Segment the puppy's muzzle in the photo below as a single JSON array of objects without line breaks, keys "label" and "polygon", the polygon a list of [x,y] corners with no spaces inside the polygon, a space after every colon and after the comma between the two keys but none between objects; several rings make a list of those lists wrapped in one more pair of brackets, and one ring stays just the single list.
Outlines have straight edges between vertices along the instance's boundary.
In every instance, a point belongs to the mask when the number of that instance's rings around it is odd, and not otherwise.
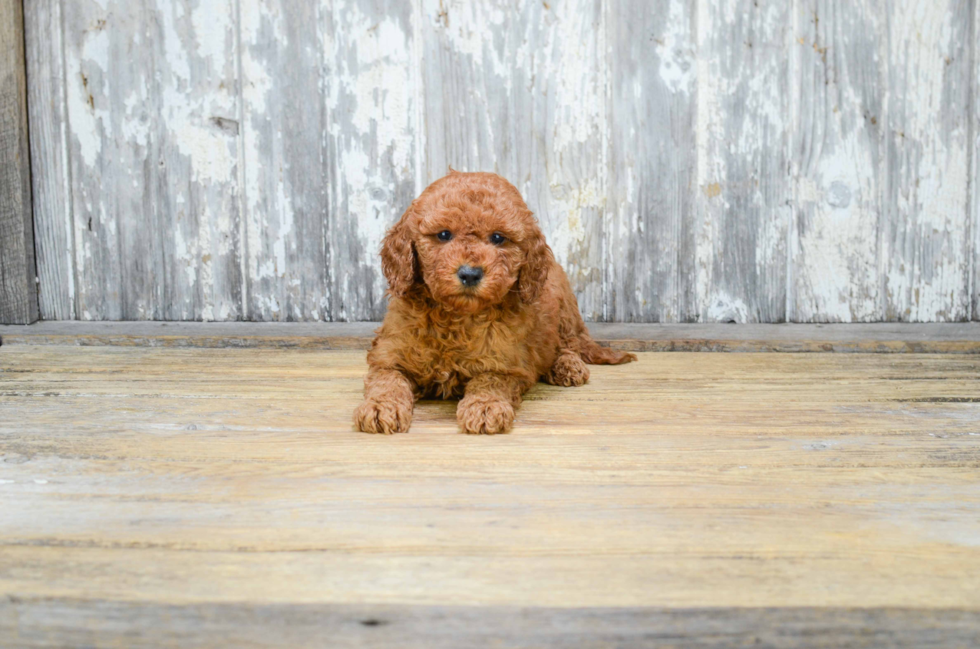
[{"label": "puppy's muzzle", "polygon": [[482,268],[465,265],[459,268],[457,272],[457,276],[464,287],[474,287],[478,285],[482,279],[484,274]]}]

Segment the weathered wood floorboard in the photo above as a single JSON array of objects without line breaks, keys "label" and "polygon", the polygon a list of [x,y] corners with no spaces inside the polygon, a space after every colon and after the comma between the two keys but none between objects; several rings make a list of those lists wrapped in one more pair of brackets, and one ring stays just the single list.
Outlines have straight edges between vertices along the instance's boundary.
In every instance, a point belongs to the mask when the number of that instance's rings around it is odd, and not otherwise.
[{"label": "weathered wood floorboard", "polygon": [[330,636],[337,646],[383,646],[397,636],[399,646],[639,646],[658,640],[688,646],[972,646],[980,633],[980,485],[980,357],[967,355],[777,354],[643,354],[633,366],[593,367],[590,384],[572,390],[539,384],[528,394],[511,435],[475,438],[457,433],[453,402],[420,402],[410,433],[386,438],[355,433],[350,420],[366,370],[363,351],[173,349],[8,345],[0,348],[0,631],[10,646],[56,646],[60,643],[207,646],[247,637],[251,646],[315,644]]},{"label": "weathered wood floorboard", "polygon": [[254,647],[322,647],[327,636],[331,647],[437,649],[619,648],[663,646],[693,649],[720,649],[729,647],[849,649],[971,647],[980,643],[977,612],[950,610],[794,608],[745,608],[723,609],[483,607],[316,604],[286,605],[229,604],[164,605],[119,601],[90,602],[60,598],[17,600],[0,609],[0,616],[16,617],[21,646],[102,646],[119,637],[119,629],[154,629],[153,633],[128,633],[124,645],[133,649],[159,646],[199,649],[219,646]]}]

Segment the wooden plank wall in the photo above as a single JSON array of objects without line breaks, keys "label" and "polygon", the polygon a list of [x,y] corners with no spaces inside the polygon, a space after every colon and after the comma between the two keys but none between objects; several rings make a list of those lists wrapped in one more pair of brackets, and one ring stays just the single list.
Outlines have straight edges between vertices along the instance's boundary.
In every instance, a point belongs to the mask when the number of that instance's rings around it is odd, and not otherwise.
[{"label": "wooden plank wall", "polygon": [[26,8],[41,315],[47,319],[280,320],[371,320],[385,313],[377,254],[381,238],[414,195],[448,169],[497,171],[515,182],[536,212],[589,320],[665,322],[773,322],[960,321],[980,318],[980,170],[980,53],[977,49],[978,0],[389,0],[223,0],[212,4],[188,0],[34,0]]},{"label": "wooden plank wall", "polygon": [[27,88],[25,73],[25,50],[23,10],[21,0],[0,0],[0,324],[22,324],[34,322],[38,317],[38,310],[31,202],[31,186],[28,141]]},{"label": "wooden plank wall", "polygon": [[980,99],[977,95],[980,90],[980,48],[977,44],[977,40],[980,36],[980,1],[974,0],[974,10],[970,40],[975,46],[972,54],[973,64],[973,71],[970,113],[968,117],[971,121],[969,142],[973,145],[971,160],[971,187],[970,196],[972,216],[973,249],[974,255],[971,282],[973,309],[973,319],[980,321]]}]

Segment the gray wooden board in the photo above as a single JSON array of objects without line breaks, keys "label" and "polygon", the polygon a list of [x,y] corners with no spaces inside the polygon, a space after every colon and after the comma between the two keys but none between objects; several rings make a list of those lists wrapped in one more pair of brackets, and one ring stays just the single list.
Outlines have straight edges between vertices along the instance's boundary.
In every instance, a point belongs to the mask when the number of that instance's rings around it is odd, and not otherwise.
[{"label": "gray wooden board", "polygon": [[[691,325],[592,323],[589,330],[600,344],[636,351],[692,351],[745,352],[778,351],[787,352],[980,353],[980,323],[923,324],[765,324],[749,325],[699,324]],[[378,323],[285,323],[107,322],[43,322],[28,326],[0,326],[0,346],[53,344],[195,347],[251,347],[329,349],[368,349]]]},{"label": "gray wooden board", "polygon": [[792,38],[788,46],[799,89],[792,125],[793,145],[792,171],[796,178],[793,200],[796,207],[791,232],[793,252],[790,262],[791,320],[856,322],[882,320],[879,266],[881,255],[878,242],[882,205],[882,101],[886,92],[880,72],[884,17],[879,0],[805,0],[794,5]]},{"label": "gray wooden board", "polygon": [[797,79],[786,51],[793,33],[792,3],[778,2],[746,3],[743,11],[733,12],[728,2],[713,0],[699,4],[705,11],[698,13],[697,76],[697,178],[695,190],[697,203],[697,316],[703,322],[779,322],[787,320],[787,273],[789,234],[792,215],[791,137],[794,132],[792,105]]},{"label": "gray wooden board", "polygon": [[0,0],[0,323],[27,323],[35,321],[38,315],[31,198],[27,111],[27,91],[22,4],[22,0]]},{"label": "gray wooden board", "polygon": [[980,612],[959,610],[802,608],[564,608],[326,604],[267,605],[246,603],[173,605],[103,600],[88,601],[60,598],[38,599],[9,596],[0,600],[0,631],[9,649],[73,646],[181,647],[188,649],[224,646],[271,647],[389,647],[433,649],[562,647],[566,648],[671,646],[703,649],[740,646],[759,648],[906,648],[913,649],[967,647],[980,645]]},{"label": "gray wooden board", "polygon": [[980,320],[980,98],[980,53],[976,44],[980,31],[980,3],[975,0],[970,41],[975,45],[972,53],[973,65],[973,88],[970,95],[971,112],[969,116],[971,126],[970,131],[970,140],[973,144],[971,160],[971,186],[970,196],[972,215],[973,259],[971,285],[973,297],[973,320]]},{"label": "gray wooden board", "polygon": [[228,1],[201,8],[180,0],[143,0],[139,2],[61,3],[62,17],[71,210],[51,214],[51,205],[42,210],[47,217],[39,226],[73,232],[75,313],[81,319],[234,319],[242,317],[238,225],[237,131],[238,95],[234,2]]},{"label": "gray wooden board", "polygon": [[332,9],[331,19],[319,21],[319,37],[327,51],[323,83],[327,99],[329,149],[326,164],[330,172],[327,182],[330,194],[328,222],[329,260],[318,270],[328,282],[330,304],[318,318],[325,320],[371,320],[383,317],[385,284],[377,255],[386,229],[393,224],[420,190],[421,111],[417,4],[396,0],[339,0],[323,3]]},{"label": "gray wooden board", "polygon": [[883,78],[888,95],[881,121],[885,161],[882,216],[879,226],[883,307],[885,319],[925,321],[970,319],[971,306],[969,282],[974,261],[969,194],[969,175],[971,151],[969,106],[976,90],[971,81],[971,66],[976,47],[971,26],[974,3],[967,0],[912,0],[895,4],[883,13],[885,34],[882,43]]},{"label": "gray wooden board", "polygon": [[609,57],[609,185],[607,211],[608,242],[605,251],[603,320],[683,322],[697,320],[699,307],[695,294],[696,264],[702,261],[695,256],[696,113],[695,4],[672,1],[612,0],[606,10]]},{"label": "gray wooden board", "polygon": [[330,15],[322,16],[318,3],[292,3],[273,0],[246,0],[240,3],[241,78],[242,94],[240,134],[243,174],[243,227],[245,295],[243,313],[256,320],[317,319],[321,312],[329,312],[329,293],[325,275],[328,254],[327,225],[329,180],[327,153],[327,108],[321,94],[326,92],[321,20],[330,28]]},{"label": "gray wooden board", "polygon": [[380,319],[385,309],[378,255],[381,237],[419,190],[453,168],[497,171],[516,183],[535,213],[572,282],[587,320],[646,322],[782,322],[959,321],[978,317],[980,107],[976,0],[910,0],[893,7],[882,0],[762,0],[746,3],[618,0],[483,0],[323,0],[311,4],[272,0],[28,2],[27,31],[42,316],[49,319],[348,321]]},{"label": "gray wooden board", "polygon": [[28,100],[31,115],[30,136],[32,166],[37,172],[32,174],[37,263],[40,310],[47,318],[57,320],[76,320],[75,293],[74,233],[72,227],[67,142],[69,128],[66,107],[61,2],[57,0],[34,0],[25,4],[25,32],[27,48],[27,64],[31,74]]}]

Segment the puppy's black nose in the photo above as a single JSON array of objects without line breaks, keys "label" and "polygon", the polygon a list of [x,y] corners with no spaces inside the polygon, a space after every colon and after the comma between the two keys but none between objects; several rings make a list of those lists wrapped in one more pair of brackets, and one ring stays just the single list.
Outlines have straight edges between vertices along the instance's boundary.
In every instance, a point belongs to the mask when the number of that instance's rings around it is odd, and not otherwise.
[{"label": "puppy's black nose", "polygon": [[458,268],[457,275],[463,285],[468,287],[472,287],[478,285],[482,278],[484,273],[482,268],[465,265]]}]

